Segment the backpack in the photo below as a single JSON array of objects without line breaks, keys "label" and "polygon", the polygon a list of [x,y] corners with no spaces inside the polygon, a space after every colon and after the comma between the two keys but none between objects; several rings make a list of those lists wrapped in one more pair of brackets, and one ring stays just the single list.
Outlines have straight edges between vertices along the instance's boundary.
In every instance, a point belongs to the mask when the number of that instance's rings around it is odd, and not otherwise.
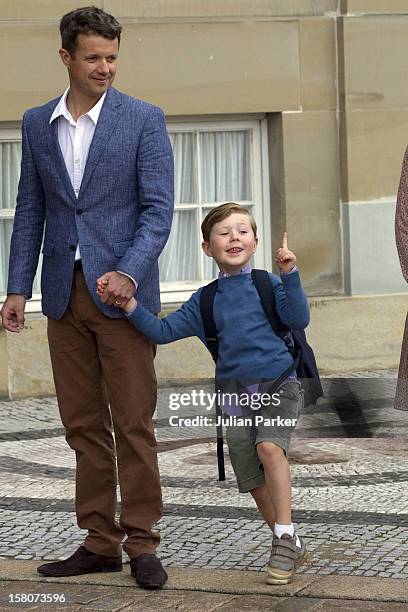
[{"label": "backpack", "polygon": [[[295,371],[305,392],[305,406],[313,404],[324,395],[313,351],[307,341],[304,330],[289,330],[280,320],[276,310],[274,291],[268,272],[264,270],[253,269],[251,275],[265,314],[275,334],[282,338],[294,360],[293,365],[282,373],[272,384],[262,388],[263,392],[273,393],[277,390],[290,374]],[[218,359],[218,338],[213,313],[213,306],[219,280],[215,280],[202,288],[200,296],[200,306],[207,346],[216,364]],[[222,426],[217,426],[217,450],[219,474],[219,480],[225,480]],[[216,419],[222,414],[220,408],[216,405]]]}]

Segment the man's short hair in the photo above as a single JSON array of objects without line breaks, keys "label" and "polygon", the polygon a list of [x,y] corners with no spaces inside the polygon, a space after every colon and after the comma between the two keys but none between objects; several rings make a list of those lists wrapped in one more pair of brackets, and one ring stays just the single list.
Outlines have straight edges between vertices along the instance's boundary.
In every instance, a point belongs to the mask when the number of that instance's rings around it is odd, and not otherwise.
[{"label": "man's short hair", "polygon": [[215,224],[225,219],[234,213],[238,213],[248,215],[251,227],[254,233],[255,238],[257,238],[257,225],[252,215],[249,210],[237,203],[232,202],[228,202],[211,209],[204,219],[201,225],[201,229],[204,242],[209,242],[211,231]]},{"label": "man's short hair", "polygon": [[118,46],[120,43],[120,39],[122,28],[118,21],[113,16],[94,6],[89,6],[76,9],[64,15],[60,22],[60,31],[62,42],[62,48],[66,49],[73,57],[78,45],[77,38],[79,34],[90,34],[102,36],[110,40],[118,39]]}]

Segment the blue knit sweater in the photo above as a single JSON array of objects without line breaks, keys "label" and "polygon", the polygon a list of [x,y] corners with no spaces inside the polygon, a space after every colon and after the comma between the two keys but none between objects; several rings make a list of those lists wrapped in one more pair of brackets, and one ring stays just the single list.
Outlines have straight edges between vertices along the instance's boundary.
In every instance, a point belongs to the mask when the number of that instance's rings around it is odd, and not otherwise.
[{"label": "blue knit sweater", "polygon": [[[250,274],[239,274],[218,279],[218,287],[214,302],[214,320],[217,328],[219,343],[219,355],[216,368],[216,378],[244,379],[276,378],[293,364],[293,360],[283,340],[274,333],[266,317]],[[192,336],[197,336],[205,343],[204,329],[200,309],[200,298],[201,288],[178,310],[163,319],[158,319],[139,303],[133,313],[128,317],[130,322],[155,344],[164,344]],[[303,329],[309,324],[309,307],[300,280],[298,271],[278,277],[273,274],[269,274],[274,289],[277,312],[283,324],[292,329]]]},{"label": "blue knit sweater", "polygon": [[[219,356],[216,367],[216,377],[220,379],[241,379],[276,378],[293,364],[293,360],[283,340],[274,333],[265,315],[250,273],[243,273],[219,279],[214,302],[214,317],[219,339]],[[128,318],[131,323],[156,344],[165,344],[190,336],[198,336],[205,344],[205,338],[199,303],[201,290],[199,288],[181,308],[162,319],[157,318],[139,303],[134,311]],[[309,310],[306,296],[301,285],[298,271],[278,277],[269,273],[274,290],[277,312],[282,322],[288,327],[294,329],[303,329],[309,324]]]}]

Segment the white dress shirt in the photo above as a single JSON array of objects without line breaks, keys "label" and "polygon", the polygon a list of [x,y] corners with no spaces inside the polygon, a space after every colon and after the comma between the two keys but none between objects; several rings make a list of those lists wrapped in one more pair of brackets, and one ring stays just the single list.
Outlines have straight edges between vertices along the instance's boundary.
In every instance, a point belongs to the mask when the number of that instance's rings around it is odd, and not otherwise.
[{"label": "white dress shirt", "polygon": [[[58,120],[58,138],[59,144],[69,177],[75,193],[76,197],[78,197],[82,180],[91,143],[102,107],[106,95],[106,91],[98,101],[86,114],[82,115],[75,121],[68,109],[66,102],[69,88],[63,94],[51,116],[50,121],[50,125],[54,120]],[[75,260],[81,259],[80,250],[80,246],[78,242],[75,256]],[[128,275],[124,274],[132,280],[137,288],[137,282]]]},{"label": "white dress shirt", "polygon": [[[63,94],[50,118],[50,125],[56,118],[58,121],[58,140],[67,171],[76,196],[78,197],[88,155],[90,146],[103,103],[106,95],[106,91],[95,105],[86,114],[82,115],[75,122],[69,111],[66,103],[69,87]],[[80,259],[80,247],[78,243],[75,258],[76,260]]]}]

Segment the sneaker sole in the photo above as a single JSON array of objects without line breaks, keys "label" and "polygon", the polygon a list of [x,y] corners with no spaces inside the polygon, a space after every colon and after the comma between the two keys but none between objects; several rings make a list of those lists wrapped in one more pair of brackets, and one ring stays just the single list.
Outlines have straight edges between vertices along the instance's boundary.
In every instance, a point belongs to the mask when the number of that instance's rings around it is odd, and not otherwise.
[{"label": "sneaker sole", "polygon": [[301,558],[296,561],[294,570],[289,571],[285,572],[284,570],[273,570],[268,564],[267,571],[267,578],[266,580],[267,584],[279,585],[283,585],[288,584],[292,582],[294,578],[296,569],[298,567],[310,559],[310,555],[306,549],[304,554]]}]

